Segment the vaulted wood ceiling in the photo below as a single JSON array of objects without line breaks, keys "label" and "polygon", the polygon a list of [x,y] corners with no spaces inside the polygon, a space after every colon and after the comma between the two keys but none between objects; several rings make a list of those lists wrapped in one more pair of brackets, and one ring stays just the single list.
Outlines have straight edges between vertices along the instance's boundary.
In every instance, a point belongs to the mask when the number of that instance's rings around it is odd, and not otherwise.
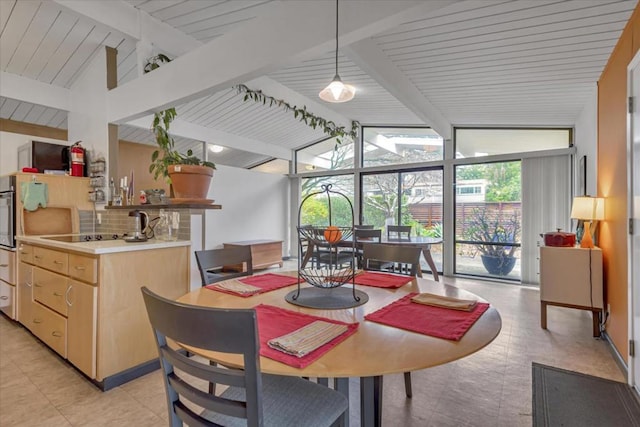
[{"label": "vaulted wood ceiling", "polygon": [[[428,125],[445,134],[451,125],[539,125],[572,126],[596,88],[596,83],[627,20],[636,5],[637,0],[533,0],[341,1],[339,72],[343,80],[357,86],[356,99],[344,104],[325,104],[316,94],[329,83],[335,72],[333,36],[335,5],[334,1],[309,0],[309,13],[317,13],[316,19],[326,21],[327,44],[287,58],[286,54],[303,35],[290,29],[293,21],[263,27],[264,34],[280,31],[285,36],[278,48],[283,60],[243,83],[342,123],[355,119],[364,124],[405,125]],[[118,49],[118,85],[132,85],[139,81],[138,66],[148,53],[164,52],[175,59],[204,46],[236,40],[233,36],[275,21],[301,2],[278,0],[138,0],[74,1],[0,0],[0,117],[65,129],[67,125],[65,105],[24,99],[16,86],[38,81],[45,92],[50,88],[71,88],[93,57],[106,45]],[[322,133],[296,121],[291,113],[243,101],[231,84],[192,100],[177,99],[177,111],[186,133],[177,139],[183,148],[200,146],[188,129],[211,129],[213,137],[208,142],[231,148],[214,156],[217,163],[246,168],[323,138]],[[146,121],[134,120],[120,126],[120,139],[149,143],[153,141]],[[376,17],[376,9],[389,6],[391,17]],[[353,23],[368,12],[373,18],[369,25]],[[243,45],[229,43],[229,49],[242,49]],[[300,20],[313,19],[302,10]],[[248,38],[246,45],[260,42]]]}]

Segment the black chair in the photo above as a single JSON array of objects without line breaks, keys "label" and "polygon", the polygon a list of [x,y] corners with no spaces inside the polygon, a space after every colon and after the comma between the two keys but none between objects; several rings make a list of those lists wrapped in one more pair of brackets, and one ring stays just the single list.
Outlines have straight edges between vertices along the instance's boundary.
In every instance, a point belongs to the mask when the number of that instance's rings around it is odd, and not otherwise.
[{"label": "black chair", "polygon": [[387,240],[409,241],[412,239],[410,238],[412,226],[394,225],[387,225]]},{"label": "black chair", "polygon": [[[419,260],[422,249],[419,247],[382,244],[365,244],[363,246],[363,267],[365,270],[392,271],[396,273],[414,276],[422,277],[422,274]],[[412,398],[412,388],[410,372],[405,372],[404,375],[406,397]],[[387,268],[387,264],[393,264],[393,269]]]},{"label": "black chair", "polygon": [[[362,229],[354,229],[353,237],[355,244],[355,254],[357,261],[358,268],[362,268],[362,247],[363,243],[380,243],[382,231],[379,229],[373,229],[366,228]],[[341,253],[352,253],[352,249],[343,249]]]},{"label": "black chair", "polygon": [[[179,303],[162,297],[143,287],[142,292],[158,348],[167,398],[170,426],[175,427],[184,425],[195,426],[325,426],[341,425],[347,420],[348,399],[340,393],[327,387],[295,377],[260,374],[259,344],[255,309],[238,310],[208,308]],[[202,350],[236,354],[243,357],[244,369],[229,369],[207,364],[186,356],[179,350],[172,349],[167,343],[167,339]],[[230,386],[219,395],[207,393],[197,379]],[[192,409],[195,405],[205,410],[199,413]]]},{"label": "black chair", "polygon": [[[202,286],[233,278],[252,275],[253,273],[251,250],[249,246],[242,247],[238,246],[219,249],[213,249],[198,251],[195,252],[196,259],[202,280]],[[241,271],[233,271],[237,269]]]},{"label": "black chair", "polygon": [[354,225],[354,229],[373,229],[374,227],[374,225]]}]

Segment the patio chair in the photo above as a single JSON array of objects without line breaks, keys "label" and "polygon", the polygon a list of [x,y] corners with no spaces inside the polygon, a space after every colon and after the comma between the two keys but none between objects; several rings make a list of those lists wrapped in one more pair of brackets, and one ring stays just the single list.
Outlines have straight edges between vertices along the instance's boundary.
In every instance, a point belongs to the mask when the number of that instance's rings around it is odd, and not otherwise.
[{"label": "patio chair", "polygon": [[[363,246],[363,269],[368,270],[389,271],[388,264],[393,265],[392,272],[412,276],[422,277],[420,262],[421,248],[412,246],[404,246],[394,245],[365,243]],[[412,388],[410,372],[405,372],[404,376],[406,397],[412,398]]]},{"label": "patio chair", "polygon": [[253,271],[251,250],[249,246],[242,247],[238,246],[219,249],[213,249],[198,251],[195,252],[196,259],[202,280],[202,286],[233,278],[252,275]]},{"label": "patio chair", "polygon": [[[296,377],[261,374],[256,311],[252,309],[220,309],[183,304],[161,297],[143,286],[142,293],[158,348],[166,395],[170,426],[175,427],[184,425],[195,426],[319,426],[331,426],[343,424],[346,420],[348,405],[347,397],[327,387]],[[185,345],[207,351],[236,354],[242,357],[244,369],[229,369],[200,362],[169,346],[167,339]],[[219,395],[204,392],[201,380],[223,384],[229,387]],[[201,413],[193,407],[205,408]]]},{"label": "patio chair", "polygon": [[410,238],[412,226],[394,225],[387,225],[387,240],[391,240],[410,241],[412,239]]}]

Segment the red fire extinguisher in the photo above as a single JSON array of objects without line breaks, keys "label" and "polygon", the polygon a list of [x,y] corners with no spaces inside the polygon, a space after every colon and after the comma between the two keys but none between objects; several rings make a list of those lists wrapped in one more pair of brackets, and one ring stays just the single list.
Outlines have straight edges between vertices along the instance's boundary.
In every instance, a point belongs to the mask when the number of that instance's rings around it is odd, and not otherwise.
[{"label": "red fire extinguisher", "polygon": [[73,144],[70,150],[71,156],[71,171],[70,175],[80,177],[84,176],[84,167],[85,151],[80,144],[81,140]]}]

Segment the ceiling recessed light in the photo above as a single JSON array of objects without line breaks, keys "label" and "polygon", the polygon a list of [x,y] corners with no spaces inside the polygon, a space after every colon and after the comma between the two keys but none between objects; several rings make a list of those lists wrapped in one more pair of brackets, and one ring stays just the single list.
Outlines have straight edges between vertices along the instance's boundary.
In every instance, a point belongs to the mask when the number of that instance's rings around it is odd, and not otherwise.
[{"label": "ceiling recessed light", "polygon": [[224,147],[217,145],[212,144],[210,145],[209,146],[209,150],[214,153],[219,153],[223,151]]}]

